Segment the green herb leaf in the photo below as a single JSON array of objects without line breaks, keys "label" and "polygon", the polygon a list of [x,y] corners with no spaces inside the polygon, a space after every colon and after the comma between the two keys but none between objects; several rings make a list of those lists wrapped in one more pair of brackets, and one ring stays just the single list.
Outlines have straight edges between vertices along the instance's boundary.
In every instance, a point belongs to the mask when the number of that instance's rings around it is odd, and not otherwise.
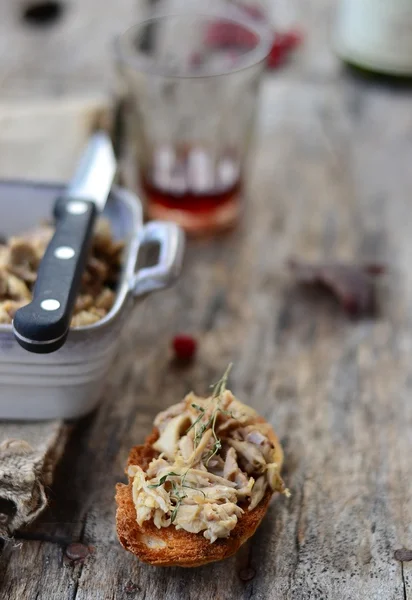
[{"label": "green herb leaf", "polygon": [[158,482],[159,483],[147,485],[150,488],[156,488],[164,484],[169,476],[181,476],[177,473],[173,472],[170,472],[160,478]]},{"label": "green herb leaf", "polygon": [[203,417],[203,413],[201,413],[195,420],[188,429],[187,429],[185,434],[187,435],[196,425]]},{"label": "green herb leaf", "polygon": [[194,439],[194,444],[195,448],[197,447],[205,431],[209,426],[210,424],[210,420],[206,423],[202,424],[198,431],[197,430]]},{"label": "green herb leaf", "polygon": [[181,505],[183,499],[187,497],[187,495],[186,494],[182,494],[179,492],[176,493],[177,501],[175,507],[171,514],[171,522],[172,524],[175,520],[177,515],[177,513]]},{"label": "green herb leaf", "polygon": [[181,479],[181,486],[184,486],[184,483],[189,470],[190,470],[190,465],[183,475],[183,477]]}]

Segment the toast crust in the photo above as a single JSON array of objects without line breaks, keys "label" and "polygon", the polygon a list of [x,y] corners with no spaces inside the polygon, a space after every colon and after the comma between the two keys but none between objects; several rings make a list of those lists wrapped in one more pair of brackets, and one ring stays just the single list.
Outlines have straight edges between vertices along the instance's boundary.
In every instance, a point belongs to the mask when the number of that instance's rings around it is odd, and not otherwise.
[{"label": "toast crust", "polygon": [[[243,507],[245,511],[228,538],[220,538],[211,544],[201,533],[197,534],[188,532],[182,529],[176,529],[173,525],[159,529],[154,524],[152,520],[146,521],[140,527],[136,520],[136,511],[132,496],[132,478],[129,477],[129,485],[117,484],[116,489],[116,500],[117,504],[116,521],[118,538],[123,547],[137,556],[144,562],[157,566],[170,566],[193,567],[224,559],[232,555],[252,536],[263,519],[268,508],[273,492],[268,488],[262,500],[252,511],[247,511],[247,504]],[[128,465],[137,465],[146,470],[151,460],[159,454],[151,447],[160,434],[155,427],[143,445],[133,447],[129,455]],[[274,446],[276,461],[281,468],[283,461],[283,452],[275,433],[271,429],[268,437]],[[257,418],[256,422],[265,422],[264,418]]]}]

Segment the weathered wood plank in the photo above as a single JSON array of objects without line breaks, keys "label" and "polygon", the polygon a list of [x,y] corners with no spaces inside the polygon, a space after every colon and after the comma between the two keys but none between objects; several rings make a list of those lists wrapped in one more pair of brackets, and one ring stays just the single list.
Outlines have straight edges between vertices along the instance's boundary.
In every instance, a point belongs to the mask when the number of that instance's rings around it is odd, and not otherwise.
[{"label": "weathered wood plank", "polygon": [[[411,129],[408,99],[402,95],[393,97],[385,90],[354,87],[349,80],[341,88],[294,83],[278,94],[288,106],[289,119],[277,121],[260,147],[251,183],[252,195],[244,228],[210,246],[205,240],[189,245],[185,274],[175,289],[147,300],[123,338],[124,346],[111,373],[106,402],[96,417],[83,424],[67,455],[48,517],[33,531],[69,540],[81,538],[97,548],[79,574],[76,598],[168,597],[196,597],[200,590],[217,598],[384,598],[390,600],[404,597],[401,564],[393,558],[394,549],[411,546],[410,455],[412,410],[409,403],[411,330],[409,313],[410,291],[407,189],[411,183],[399,144],[400,133],[407,153]],[[293,493],[291,500],[278,499],[245,555],[192,572],[152,569],[141,565],[117,547],[113,522],[113,490],[131,445],[142,440],[154,414],[193,387],[202,393],[230,359],[234,359],[233,388],[242,398],[247,398],[273,423],[284,442],[286,453],[286,479]],[[335,256],[384,259],[394,266],[388,280],[393,282],[382,298],[382,316],[376,321],[348,322],[331,301],[296,291],[284,273],[284,260],[290,252],[316,257]],[[174,370],[168,363],[168,343],[175,330],[192,330],[202,339],[198,361],[187,371]],[[381,125],[374,135],[348,107],[355,95],[360,95],[364,118]],[[6,586],[17,576],[19,557],[12,553],[7,567],[3,564]],[[257,572],[250,582],[242,582],[238,574],[245,563]],[[390,110],[395,110],[404,127],[383,118]],[[39,598],[48,597],[44,584],[33,589]],[[57,576],[61,587],[66,571]]]},{"label": "weathered wood plank", "polygon": [[[341,78],[334,57],[324,49],[332,11],[327,0],[297,3],[311,36],[295,67],[265,82],[255,164],[251,174],[249,201],[243,226],[225,238],[190,243],[183,277],[174,289],[148,299],[138,310],[122,339],[122,348],[108,378],[104,402],[99,412],[79,424],[60,469],[47,515],[27,533],[20,549],[7,545],[0,559],[0,597],[71,600],[186,598],[247,599],[398,600],[412,597],[410,565],[394,559],[395,549],[412,547],[411,481],[412,411],[410,400],[412,332],[411,322],[412,278],[410,270],[412,210],[409,196],[412,182],[409,160],[412,149],[412,120],[409,94]],[[120,479],[130,446],[142,441],[156,412],[178,399],[191,388],[203,393],[231,359],[235,364],[231,385],[241,398],[248,400],[272,422],[286,447],[285,479],[292,492],[291,500],[276,499],[254,540],[233,559],[196,570],[154,569],[140,564],[117,545],[114,528],[114,483]],[[381,287],[381,316],[375,320],[348,322],[332,300],[295,289],[284,270],[285,259],[292,253],[310,258],[374,259],[387,262],[391,269]],[[169,341],[177,330],[192,331],[200,340],[199,356],[193,367],[180,371],[169,364]],[[95,547],[82,566],[63,563],[64,547],[74,539]]]},{"label": "weathered wood plank", "polygon": [[78,93],[104,91],[108,92],[112,89],[113,53],[113,41],[115,36],[133,24],[142,13],[143,0],[119,0],[115,5],[103,3],[98,0],[89,0],[80,2],[57,0],[64,8],[61,18],[53,24],[44,27],[25,24],[21,17],[25,7],[32,2],[19,1],[10,3],[4,1],[0,7],[0,33],[2,51],[0,58],[0,80],[2,88],[2,98],[24,98],[60,96],[66,93],[74,94]]},{"label": "weathered wood plank", "polygon": [[[4,559],[10,558],[10,568],[14,569],[14,575],[13,579],[3,581],[0,591],[0,598],[28,598],[32,599],[45,597],[52,598],[70,599],[75,598],[78,582],[78,578],[83,566],[66,567],[63,562],[62,551],[58,549],[55,544],[33,541],[28,544],[17,543],[14,545],[10,544],[4,552]],[[45,591],[39,592],[40,587]]]}]

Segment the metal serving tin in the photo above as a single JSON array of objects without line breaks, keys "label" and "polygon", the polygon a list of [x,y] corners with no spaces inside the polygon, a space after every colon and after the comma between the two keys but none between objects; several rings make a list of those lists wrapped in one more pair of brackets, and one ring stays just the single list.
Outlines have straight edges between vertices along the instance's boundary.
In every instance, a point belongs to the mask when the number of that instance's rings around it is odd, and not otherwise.
[{"label": "metal serving tin", "polygon": [[[136,301],[149,293],[166,287],[173,283],[180,273],[184,248],[184,236],[178,226],[172,223],[156,221],[143,225],[141,204],[137,197],[122,188],[114,187],[103,214],[110,221],[114,237],[126,241],[123,264],[115,304],[106,317],[94,324],[70,330],[66,343],[63,347],[54,353],[43,355],[30,353],[21,348],[14,338],[11,325],[0,325],[0,419],[35,419],[74,418],[85,414],[93,409],[98,402],[105,373],[114,354],[122,327],[127,320]],[[0,211],[1,217],[0,234],[5,237],[24,232],[50,217],[56,196],[63,190],[63,186],[0,181]],[[159,244],[159,258],[157,265],[136,269],[139,249],[150,243]]]}]

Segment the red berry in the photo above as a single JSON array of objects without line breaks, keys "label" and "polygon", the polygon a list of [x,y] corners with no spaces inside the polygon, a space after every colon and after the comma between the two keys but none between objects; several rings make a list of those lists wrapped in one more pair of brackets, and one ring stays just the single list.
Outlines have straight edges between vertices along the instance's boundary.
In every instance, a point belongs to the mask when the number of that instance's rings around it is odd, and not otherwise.
[{"label": "red berry", "polygon": [[290,52],[300,44],[302,40],[302,33],[292,30],[285,33],[276,33],[274,39],[270,52],[267,59],[267,66],[269,69],[273,69],[283,64],[286,60]]},{"label": "red berry", "polygon": [[297,30],[291,30],[283,34],[284,38],[284,44],[286,48],[290,50],[294,49],[301,44],[303,40],[303,33]]},{"label": "red berry", "polygon": [[275,42],[272,46],[271,50],[267,58],[266,65],[268,69],[273,69],[281,65],[285,60],[287,52],[282,45]]},{"label": "red berry", "polygon": [[183,361],[189,361],[193,359],[196,352],[197,347],[197,343],[195,339],[188,335],[178,335],[174,337],[172,343],[174,352],[177,359]]}]

